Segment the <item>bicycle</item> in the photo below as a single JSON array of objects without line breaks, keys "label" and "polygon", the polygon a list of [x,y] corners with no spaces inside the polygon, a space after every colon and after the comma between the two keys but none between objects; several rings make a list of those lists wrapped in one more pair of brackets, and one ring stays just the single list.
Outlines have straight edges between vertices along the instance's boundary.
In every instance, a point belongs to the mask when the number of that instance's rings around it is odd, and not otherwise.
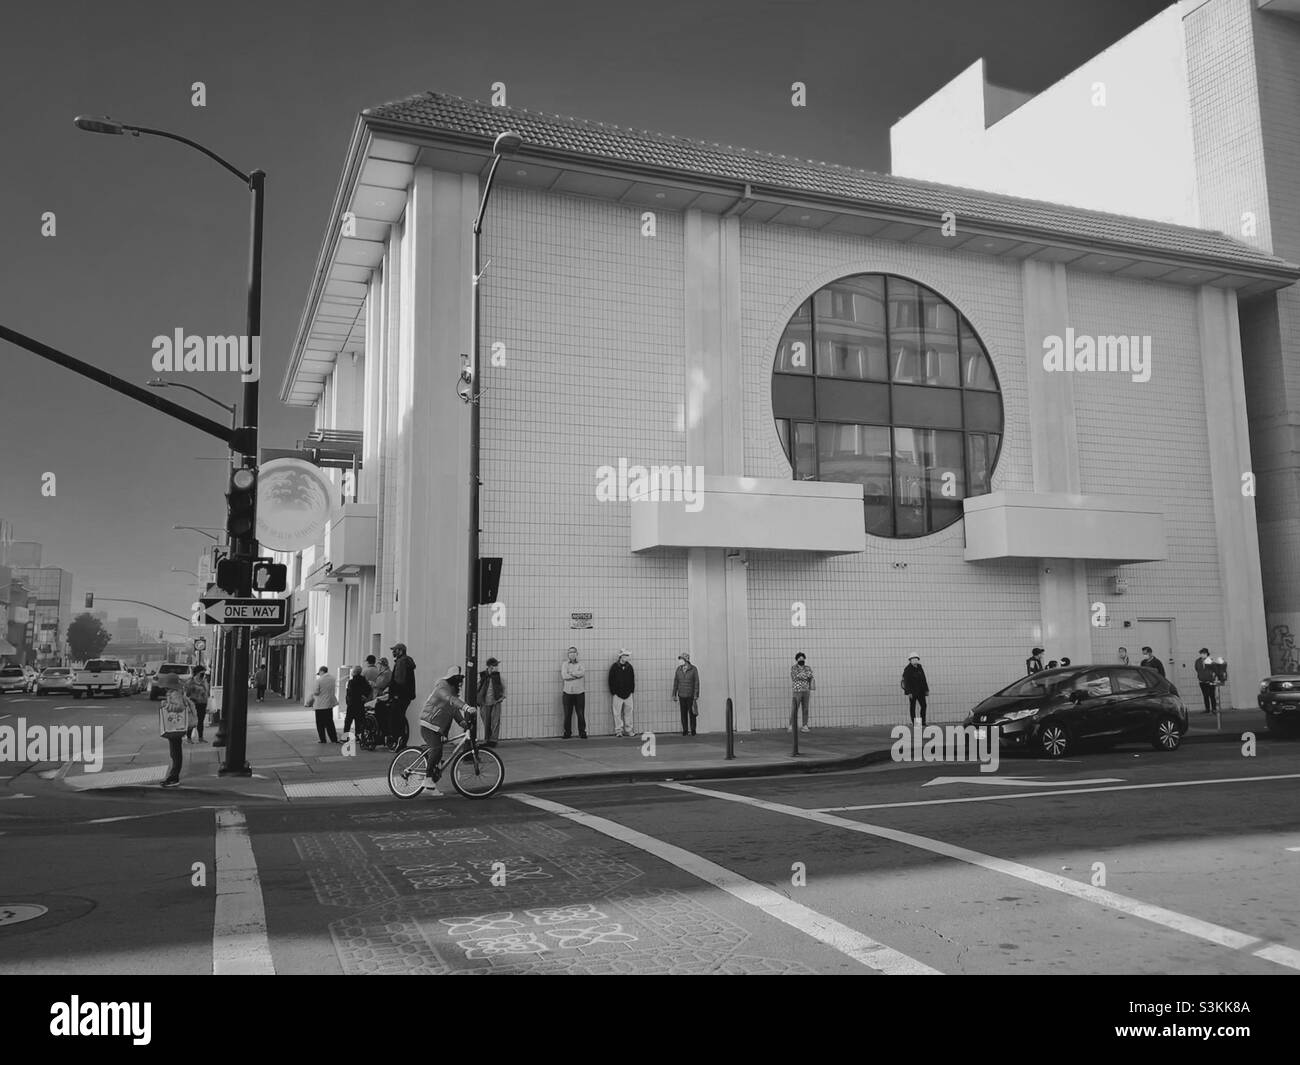
[{"label": "bicycle", "polygon": [[[436,768],[440,772],[450,766],[452,784],[457,792],[466,798],[486,798],[496,793],[503,784],[505,772],[502,760],[493,750],[477,745],[475,741],[476,720],[472,720],[470,729],[465,731]],[[404,799],[413,798],[431,785],[428,768],[429,745],[405,747],[395,755],[389,767],[388,782],[391,791],[396,797]]]}]

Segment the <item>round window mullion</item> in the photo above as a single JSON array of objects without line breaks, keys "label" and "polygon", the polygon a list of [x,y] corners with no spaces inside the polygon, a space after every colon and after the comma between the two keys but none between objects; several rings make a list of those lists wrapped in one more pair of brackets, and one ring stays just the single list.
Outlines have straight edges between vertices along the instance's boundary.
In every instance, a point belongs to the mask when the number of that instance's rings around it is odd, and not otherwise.
[{"label": "round window mullion", "polygon": [[[774,416],[792,419],[785,443],[796,476],[864,484],[864,520],[872,535],[915,538],[939,531],[963,517],[962,498],[988,493],[1005,434],[1004,410],[998,379],[984,345],[962,311],[933,288],[899,275],[867,273],[847,275],[813,292],[790,321],[782,340],[805,328],[811,356],[803,390],[777,380],[787,368],[780,353],[773,381]],[[903,521],[899,477],[905,472],[898,438],[902,429],[910,430],[913,479],[907,498],[917,497]],[[960,498],[942,497],[943,475],[962,478]],[[883,378],[874,377],[872,351],[883,343]],[[799,423],[803,424],[805,464],[800,464]],[[895,348],[902,345],[904,357],[895,365]],[[823,343],[836,348],[821,359]],[[979,435],[981,447],[974,447],[971,434]],[[977,478],[973,465],[978,459],[982,470]]]}]

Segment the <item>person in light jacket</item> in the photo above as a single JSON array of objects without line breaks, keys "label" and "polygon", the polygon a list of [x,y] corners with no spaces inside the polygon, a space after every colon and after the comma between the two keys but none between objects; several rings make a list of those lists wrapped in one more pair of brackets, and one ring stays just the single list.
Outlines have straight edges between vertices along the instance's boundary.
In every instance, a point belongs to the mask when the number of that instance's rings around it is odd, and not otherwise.
[{"label": "person in light jacket", "polygon": [[577,646],[571,646],[567,653],[567,660],[562,664],[561,673],[563,685],[564,727],[563,738],[570,739],[572,734],[572,717],[576,711],[580,739],[587,739],[585,716],[585,668],[580,664]]},{"label": "person in light jacket", "polygon": [[919,655],[914,653],[909,656],[908,662],[903,671],[901,682],[902,690],[907,694],[909,703],[909,718],[915,722],[917,715],[916,711],[919,703],[920,710],[920,723],[923,728],[926,723],[927,699],[929,692],[928,682]]},{"label": "person in light jacket", "polygon": [[210,688],[203,667],[196,667],[192,676],[184,687],[184,695],[193,702],[195,710],[195,725],[186,731],[186,741],[192,743],[194,729],[197,728],[199,743],[205,743],[203,733],[208,707]]},{"label": "person in light jacket", "polygon": [[195,713],[193,703],[184,693],[181,677],[173,672],[157,676],[157,685],[162,691],[159,713],[161,735],[169,742],[170,766],[167,774],[161,783],[162,788],[179,787],[183,756],[182,742],[188,728],[193,724]]},{"label": "person in light jacket", "polygon": [[314,690],[309,704],[315,711],[317,732],[320,743],[338,743],[333,717],[333,708],[338,705],[337,692],[337,681],[329,672],[327,666],[321,666],[318,671]]},{"label": "person in light jacket", "polygon": [[700,679],[698,669],[691,662],[689,654],[684,652],[679,657],[679,664],[674,677],[672,693],[672,698],[678,701],[682,727],[682,736],[696,736],[697,707],[700,690]]}]

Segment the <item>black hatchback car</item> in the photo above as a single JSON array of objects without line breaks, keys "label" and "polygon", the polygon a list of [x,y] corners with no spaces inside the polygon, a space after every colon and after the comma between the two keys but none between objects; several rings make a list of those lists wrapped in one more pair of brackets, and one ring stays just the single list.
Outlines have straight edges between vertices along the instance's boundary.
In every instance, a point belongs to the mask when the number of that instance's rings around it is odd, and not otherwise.
[{"label": "black hatchback car", "polygon": [[1122,742],[1146,741],[1159,751],[1177,750],[1188,727],[1188,713],[1174,685],[1154,670],[1122,665],[1072,665],[1068,668],[1048,670],[1026,676],[976,706],[965,720],[964,725],[999,726],[1001,746],[1060,758],[1084,743],[1111,746]]}]

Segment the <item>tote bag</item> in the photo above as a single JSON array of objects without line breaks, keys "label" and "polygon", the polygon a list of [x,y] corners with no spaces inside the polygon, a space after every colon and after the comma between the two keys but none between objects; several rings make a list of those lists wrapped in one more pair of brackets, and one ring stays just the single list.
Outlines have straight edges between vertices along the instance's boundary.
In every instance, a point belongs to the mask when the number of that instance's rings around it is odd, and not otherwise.
[{"label": "tote bag", "polygon": [[193,704],[178,691],[169,690],[160,704],[159,713],[160,736],[167,737],[185,734],[188,728],[195,724],[196,718]]}]

